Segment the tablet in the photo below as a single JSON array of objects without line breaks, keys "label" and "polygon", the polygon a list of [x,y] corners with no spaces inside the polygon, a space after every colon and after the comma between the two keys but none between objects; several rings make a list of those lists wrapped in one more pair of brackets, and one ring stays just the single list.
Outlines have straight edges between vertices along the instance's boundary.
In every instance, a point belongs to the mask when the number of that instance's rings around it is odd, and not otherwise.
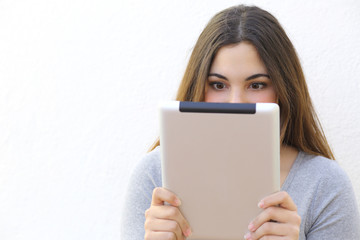
[{"label": "tablet", "polygon": [[162,176],[163,186],[176,194],[182,202],[180,209],[192,228],[192,236],[187,239],[242,239],[247,230],[248,224],[262,211],[256,206],[263,197],[280,190],[280,153],[279,108],[277,104],[271,103],[242,104],[234,103],[215,103],[170,101],[160,104],[160,133]]}]

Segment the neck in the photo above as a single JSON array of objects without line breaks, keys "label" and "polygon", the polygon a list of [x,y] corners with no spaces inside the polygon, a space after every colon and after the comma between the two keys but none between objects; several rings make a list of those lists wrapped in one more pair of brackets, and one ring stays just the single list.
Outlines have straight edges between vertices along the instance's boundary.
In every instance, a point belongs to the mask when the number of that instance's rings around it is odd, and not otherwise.
[{"label": "neck", "polygon": [[298,154],[298,150],[295,148],[290,146],[284,145],[283,144],[280,148],[280,181],[282,186],[286,178],[289,173],[292,166]]}]

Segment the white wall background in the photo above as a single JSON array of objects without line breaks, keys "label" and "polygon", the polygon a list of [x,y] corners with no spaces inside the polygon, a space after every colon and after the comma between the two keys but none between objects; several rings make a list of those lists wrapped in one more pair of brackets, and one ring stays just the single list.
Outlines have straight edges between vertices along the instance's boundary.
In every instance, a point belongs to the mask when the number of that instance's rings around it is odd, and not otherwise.
[{"label": "white wall background", "polygon": [[226,7],[241,3],[256,4],[272,12],[284,26],[297,49],[303,65],[312,96],[325,130],[339,162],[349,175],[360,201],[360,56],[360,0],[284,1],[261,0],[257,1],[177,0],[134,1],[130,0],[66,0],[60,1],[38,0],[0,0],[0,240],[21,239],[67,239],[119,239],[119,225],[122,199],[130,171],[136,162],[145,152],[158,134],[156,105],[160,100],[173,98],[192,48],[200,32],[212,15]]}]

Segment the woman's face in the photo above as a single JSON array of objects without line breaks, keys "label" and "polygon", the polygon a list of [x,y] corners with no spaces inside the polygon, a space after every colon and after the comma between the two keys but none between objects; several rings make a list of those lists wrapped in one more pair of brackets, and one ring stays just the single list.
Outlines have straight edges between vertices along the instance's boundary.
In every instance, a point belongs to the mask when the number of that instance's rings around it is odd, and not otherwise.
[{"label": "woman's face", "polygon": [[247,42],[242,42],[238,44],[225,46],[219,49],[214,59],[210,70],[205,88],[205,102],[218,102],[241,103],[277,102],[277,96],[271,80],[268,74],[265,66],[259,56],[255,47],[251,44]]}]

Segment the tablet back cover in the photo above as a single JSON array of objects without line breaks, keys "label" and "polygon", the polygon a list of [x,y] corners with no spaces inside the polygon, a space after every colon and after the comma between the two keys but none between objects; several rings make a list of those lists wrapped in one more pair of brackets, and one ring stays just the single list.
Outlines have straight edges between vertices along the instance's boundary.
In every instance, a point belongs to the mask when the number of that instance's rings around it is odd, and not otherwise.
[{"label": "tablet back cover", "polygon": [[180,209],[192,228],[193,235],[187,239],[242,239],[247,230],[248,223],[262,211],[257,206],[258,202],[264,197],[280,189],[280,169],[279,108],[277,104],[269,103],[245,104],[221,103],[199,103],[173,101],[164,103],[160,107],[161,132],[160,136],[163,186],[178,195],[182,202]]}]

